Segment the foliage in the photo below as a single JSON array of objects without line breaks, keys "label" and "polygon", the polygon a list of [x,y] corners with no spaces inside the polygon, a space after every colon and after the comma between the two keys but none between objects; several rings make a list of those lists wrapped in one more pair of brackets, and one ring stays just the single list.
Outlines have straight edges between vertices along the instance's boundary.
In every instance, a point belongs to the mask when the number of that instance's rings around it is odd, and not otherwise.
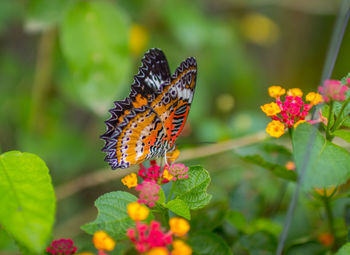
[{"label": "foliage", "polygon": [[54,221],[55,211],[55,196],[48,169],[45,163],[36,155],[29,153],[23,153],[16,151],[11,151],[0,155],[0,193],[3,194],[0,199],[0,204],[3,209],[0,213],[0,222],[3,228],[19,243],[35,254],[43,250],[49,237],[50,237]]},{"label": "foliage", "polygon": [[[277,125],[270,126],[270,131],[277,127],[279,139],[262,137],[260,133],[268,123],[257,107],[265,103],[268,95],[265,91],[269,84],[285,84],[285,91],[298,85],[305,91],[315,91],[334,19],[339,2],[319,1],[305,5],[299,3],[267,5],[246,1],[202,1],[170,0],[164,1],[90,0],[30,0],[25,1],[0,1],[0,151],[5,153],[0,155],[0,253],[42,254],[53,238],[72,238],[79,252],[96,252],[90,237],[98,230],[104,231],[117,241],[111,254],[127,255],[135,252],[135,246],[127,234],[128,229],[137,230],[136,222],[130,218],[126,205],[139,199],[137,190],[126,189],[119,180],[131,170],[112,172],[107,170],[100,149],[103,145],[99,138],[113,101],[122,99],[129,93],[133,74],[137,73],[143,53],[149,48],[158,47],[165,51],[172,72],[185,57],[194,56],[198,63],[197,87],[188,120],[180,138],[176,142],[181,153],[180,157],[189,167],[188,179],[159,183],[158,199],[148,216],[141,222],[149,227],[152,222],[159,222],[164,236],[170,231],[169,218],[185,218],[191,226],[184,238],[175,237],[191,247],[193,254],[275,254],[280,235],[285,225],[290,201],[300,180],[302,185],[283,253],[287,255],[304,254],[348,254],[349,194],[350,91],[344,88],[340,97],[334,97],[324,90],[322,94],[330,100],[314,107],[314,123],[299,123],[297,127]],[[348,86],[350,74],[338,79],[349,71],[348,58],[350,33],[346,33],[333,75],[337,80],[328,84]],[[264,107],[266,111],[273,111],[281,122],[286,121],[275,104]],[[282,105],[289,100],[281,100]]]}]

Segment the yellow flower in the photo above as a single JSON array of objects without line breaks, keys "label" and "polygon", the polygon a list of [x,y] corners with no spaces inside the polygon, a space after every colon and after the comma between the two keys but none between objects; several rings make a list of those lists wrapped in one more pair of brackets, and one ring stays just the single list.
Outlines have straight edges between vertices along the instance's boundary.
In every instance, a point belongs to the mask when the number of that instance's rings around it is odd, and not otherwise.
[{"label": "yellow flower", "polygon": [[167,160],[171,165],[177,158],[178,158],[180,154],[180,150],[176,149],[171,152],[169,152],[166,154]]},{"label": "yellow flower", "polygon": [[295,128],[302,123],[306,122],[306,120],[301,120],[297,121],[294,125],[294,129]]},{"label": "yellow flower", "polygon": [[123,184],[129,188],[136,187],[137,185],[137,175],[134,173],[132,173],[126,176],[121,180]]},{"label": "yellow flower", "polygon": [[147,29],[146,28],[142,26],[137,24],[133,24],[131,27],[130,32],[129,46],[131,51],[133,55],[137,56],[144,51],[144,50],[148,43],[149,38],[149,34]]},{"label": "yellow flower", "polygon": [[279,36],[279,28],[275,22],[268,17],[259,13],[250,13],[243,17],[240,24],[243,35],[249,40],[259,45],[263,46],[267,46],[272,44],[276,42]]},{"label": "yellow flower", "polygon": [[337,191],[337,187],[335,186],[331,186],[327,188],[314,188],[315,192],[324,197],[330,197],[334,195]]},{"label": "yellow flower", "polygon": [[127,211],[130,218],[135,221],[141,221],[147,218],[149,214],[149,209],[145,206],[136,202],[132,202],[127,205]]},{"label": "yellow flower", "polygon": [[321,96],[319,93],[311,92],[306,95],[306,101],[311,101],[309,102],[313,105],[316,105],[322,102],[323,102],[322,94]]},{"label": "yellow flower", "polygon": [[174,176],[170,174],[168,170],[165,168],[163,172],[163,178],[169,181],[171,181],[172,180]]},{"label": "yellow flower", "polygon": [[93,243],[96,249],[99,250],[107,251],[111,251],[113,250],[115,246],[115,242],[106,232],[102,231],[98,231],[94,233],[93,239]]},{"label": "yellow flower", "polygon": [[186,243],[181,240],[174,240],[173,244],[173,248],[172,255],[190,255],[192,254],[192,250],[191,247],[186,244]]},{"label": "yellow flower", "polygon": [[285,126],[282,122],[274,120],[267,125],[266,130],[266,131],[270,136],[278,138],[284,134]]},{"label": "yellow flower", "polygon": [[303,93],[301,90],[302,89],[296,88],[291,88],[293,89],[289,89],[287,93],[288,96],[291,96],[296,97],[294,96],[302,97]]},{"label": "yellow flower", "polygon": [[279,86],[270,86],[268,89],[268,90],[270,97],[277,98],[285,94],[285,89]]},{"label": "yellow flower", "polygon": [[278,107],[277,103],[273,102],[269,104],[266,104],[260,107],[261,109],[268,117],[273,116],[281,112],[281,110],[279,106]]},{"label": "yellow flower", "polygon": [[190,228],[190,227],[189,223],[185,220],[181,218],[175,217],[174,217],[169,220],[170,230],[177,236],[181,237],[185,235],[186,235]]},{"label": "yellow flower", "polygon": [[152,248],[148,253],[147,251],[147,255],[168,255],[169,253],[167,249],[163,247],[156,247]]}]

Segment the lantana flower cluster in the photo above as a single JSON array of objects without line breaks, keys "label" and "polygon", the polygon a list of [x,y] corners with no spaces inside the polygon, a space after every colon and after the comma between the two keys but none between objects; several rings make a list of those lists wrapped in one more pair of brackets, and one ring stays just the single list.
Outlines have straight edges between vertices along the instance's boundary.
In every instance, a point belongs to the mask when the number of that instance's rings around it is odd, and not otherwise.
[{"label": "lantana flower cluster", "polygon": [[[137,202],[133,202],[127,205],[127,211],[130,218],[135,221],[135,228],[130,228],[126,231],[128,237],[134,245],[135,249],[140,253],[150,255],[154,254],[175,255],[192,255],[192,248],[186,244],[181,238],[185,237],[190,228],[189,223],[184,219],[176,217],[170,219],[169,222],[170,230],[164,229],[158,221],[152,220],[149,224],[142,222],[149,216],[149,210],[146,206]],[[172,245],[172,249],[170,252],[169,250]]]},{"label": "lantana flower cluster", "polygon": [[[188,178],[188,168],[183,164],[178,163],[170,165],[171,166],[166,165],[162,169],[153,159],[150,163],[150,167],[146,168],[144,165],[140,164],[140,168],[137,175],[134,172],[126,176],[121,180],[123,184],[129,188],[135,188],[135,190],[139,192],[139,197],[138,201],[139,203],[148,205],[149,207],[153,207],[159,199],[159,195],[160,185],[167,183],[171,181],[176,181]],[[141,177],[143,181],[139,184],[137,176]]]},{"label": "lantana flower cluster", "polygon": [[301,123],[305,122],[306,118],[313,106],[323,102],[323,97],[319,93],[312,92],[306,95],[305,100],[310,103],[305,103],[302,98],[303,92],[298,88],[291,89],[287,91],[283,88],[279,86],[271,86],[269,89],[269,95],[277,100],[274,102],[261,106],[262,111],[269,117],[273,120],[268,124],[266,128],[266,132],[270,135],[277,138],[283,135],[286,129],[295,127]]},{"label": "lantana flower cluster", "polygon": [[64,255],[75,254],[77,250],[77,247],[75,247],[73,242],[71,239],[67,239],[61,238],[62,239],[55,240],[47,247],[46,252],[53,255]]},{"label": "lantana flower cluster", "polygon": [[[349,89],[347,85],[343,85],[340,80],[326,80],[323,85],[319,87],[319,91],[323,96],[325,102],[327,103],[332,100],[333,101],[338,101],[340,102],[345,100],[346,98],[346,93]],[[346,84],[350,85],[350,79],[348,79]]]}]

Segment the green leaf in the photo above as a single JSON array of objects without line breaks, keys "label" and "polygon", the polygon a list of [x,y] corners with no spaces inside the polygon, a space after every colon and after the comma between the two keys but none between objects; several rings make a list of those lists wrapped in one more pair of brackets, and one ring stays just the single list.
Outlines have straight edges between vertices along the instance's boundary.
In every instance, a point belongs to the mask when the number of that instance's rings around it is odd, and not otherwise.
[{"label": "green leaf", "polygon": [[346,116],[343,120],[341,124],[341,126],[350,128],[350,117],[348,116]]},{"label": "green leaf", "polygon": [[263,231],[267,232],[271,234],[277,238],[282,230],[282,226],[279,224],[269,219],[263,218],[259,218],[254,220],[248,225],[248,232],[252,233],[256,232]]},{"label": "green leaf", "polygon": [[332,134],[343,139],[344,140],[350,143],[350,132],[347,130],[337,130],[332,133]]},{"label": "green leaf", "polygon": [[291,181],[296,181],[297,176],[295,172],[287,169],[285,167],[278,164],[267,162],[262,156],[255,154],[257,155],[249,155],[242,157],[245,161],[252,163],[253,163],[270,171],[275,175],[278,177]]},{"label": "green leaf", "polygon": [[224,240],[218,235],[211,232],[207,232],[203,231],[195,234],[189,239],[189,243],[193,249],[194,253],[197,253],[201,255],[232,255],[232,252],[230,248]]},{"label": "green leaf", "polygon": [[60,41],[63,54],[69,65],[71,71],[73,80],[66,82],[64,88],[68,94],[78,98],[82,103],[89,107],[97,113],[102,114],[111,107],[111,103],[117,94],[121,92],[122,86],[126,83],[131,83],[130,71],[131,67],[131,59],[128,46],[129,30],[126,16],[117,6],[111,2],[101,1],[80,1],[67,11],[60,30]]},{"label": "green leaf", "polygon": [[191,219],[190,211],[188,205],[182,200],[177,198],[178,199],[176,199],[170,201],[166,204],[166,208],[167,208],[176,214],[189,220]]},{"label": "green leaf", "polygon": [[72,4],[76,2],[76,0],[49,0],[51,1],[43,0],[30,0],[28,4],[26,22],[25,26],[26,30],[33,31],[42,31],[52,27],[58,24],[63,19],[65,12]]},{"label": "green leaf", "polygon": [[346,255],[350,254],[350,242],[347,243],[341,247],[335,255]]},{"label": "green leaf", "polygon": [[267,142],[261,144],[263,145],[261,146],[263,150],[269,153],[276,153],[283,154],[289,157],[293,156],[289,149],[282,145],[277,144],[273,143],[265,143]]},{"label": "green leaf", "polygon": [[166,199],[165,196],[164,190],[161,188],[159,190],[159,198],[157,202],[157,203],[162,204],[164,204]]},{"label": "green leaf", "polygon": [[19,243],[34,253],[41,253],[45,246],[51,234],[55,213],[55,195],[48,169],[44,161],[34,154],[28,153],[22,153],[18,151],[12,151],[0,155],[0,195],[0,208],[0,223],[5,230]]},{"label": "green leaf", "polygon": [[186,202],[188,206],[191,210],[199,209],[203,207],[208,204],[212,196],[207,193],[207,188],[211,180],[209,174],[203,167],[199,166],[190,167],[188,172],[189,178],[187,179],[178,180],[174,191],[175,197],[180,199]]},{"label": "green leaf", "polygon": [[236,229],[241,231],[245,231],[246,226],[247,222],[245,217],[244,214],[238,211],[229,211],[228,213],[227,211],[226,217],[225,217],[230,224],[233,225]]},{"label": "green leaf", "polygon": [[248,250],[248,254],[256,255],[261,254],[271,255],[275,254],[275,250],[277,245],[277,240],[274,236],[269,233],[260,231],[249,235],[242,235],[239,239],[235,244],[235,248],[234,250],[235,252],[238,247],[240,249],[236,252],[240,254],[244,251],[247,252]]},{"label": "green leaf", "polygon": [[[296,128],[293,134],[293,141],[294,159],[298,172],[306,162],[306,172],[304,177],[303,186],[305,190],[309,190],[315,187],[328,187],[332,185],[339,185],[344,183],[350,178],[350,154],[344,149],[328,141],[322,136],[320,132],[307,123],[304,123]],[[312,144],[309,144],[311,139],[313,139]]]},{"label": "green leaf", "polygon": [[116,240],[120,240],[125,239],[126,230],[129,228],[134,226],[132,219],[128,216],[127,211],[127,205],[132,202],[134,202],[138,199],[135,196],[127,192],[119,191],[107,193],[101,196],[95,201],[95,205],[98,210],[98,215],[95,221],[88,223],[81,227],[85,231],[90,234],[94,234],[97,230],[102,230],[106,232],[110,235]]}]

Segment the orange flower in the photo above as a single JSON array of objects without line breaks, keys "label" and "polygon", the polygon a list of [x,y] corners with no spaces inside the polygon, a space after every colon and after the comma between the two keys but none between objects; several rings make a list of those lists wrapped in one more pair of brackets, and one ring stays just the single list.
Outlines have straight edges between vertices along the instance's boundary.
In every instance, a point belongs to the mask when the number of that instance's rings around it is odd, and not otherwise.
[{"label": "orange flower", "polygon": [[93,243],[96,249],[99,250],[107,251],[111,251],[113,250],[115,246],[115,242],[106,232],[102,231],[98,231],[94,233],[93,239]]},{"label": "orange flower", "polygon": [[332,245],[334,242],[334,237],[331,233],[327,232],[326,232],[319,234],[318,240],[321,244],[328,247]]},{"label": "orange flower", "polygon": [[281,110],[279,106],[278,107],[277,103],[273,102],[269,104],[266,104],[260,107],[261,109],[268,117],[273,116],[281,112]]},{"label": "orange flower", "polygon": [[306,120],[301,120],[297,121],[294,125],[294,129],[295,128],[302,123],[306,122]]},{"label": "orange flower", "polygon": [[132,202],[127,205],[127,211],[130,218],[135,221],[140,221],[144,220],[148,217],[149,213],[149,209],[145,206],[136,202]]},{"label": "orange flower", "polygon": [[173,245],[173,250],[171,254],[172,255],[190,255],[192,254],[192,250],[190,246],[187,245],[184,241],[180,240],[174,240]]},{"label": "orange flower", "polygon": [[266,131],[270,136],[278,138],[284,134],[285,126],[282,122],[274,120],[267,125],[266,130]]},{"label": "orange flower", "polygon": [[295,163],[292,161],[288,161],[285,166],[287,170],[292,170],[292,171],[296,169]]},{"label": "orange flower", "polygon": [[296,97],[294,96],[302,97],[303,93],[301,90],[302,89],[296,88],[291,88],[293,89],[289,89],[287,93],[288,96],[291,96]]},{"label": "orange flower", "polygon": [[337,187],[335,186],[331,186],[327,188],[314,188],[315,192],[324,197],[330,197],[334,195],[337,191]]},{"label": "orange flower", "polygon": [[307,100],[305,101],[309,101],[312,105],[316,105],[322,102],[323,102],[323,97],[319,93],[311,92],[307,94],[305,99]]},{"label": "orange flower", "polygon": [[280,97],[280,96],[285,94],[285,89],[279,86],[270,86],[268,89],[268,90],[270,97],[276,98]]},{"label": "orange flower", "polygon": [[132,173],[126,176],[121,180],[123,184],[129,188],[136,187],[137,185],[137,175],[134,173]]},{"label": "orange flower", "polygon": [[152,248],[148,253],[147,251],[147,255],[168,255],[169,253],[167,249],[163,247],[156,247]]},{"label": "orange flower", "polygon": [[169,222],[170,228],[173,233],[177,236],[181,237],[185,235],[186,235],[190,228],[190,227],[189,223],[185,220],[181,218],[175,217],[174,217],[169,220]]}]

